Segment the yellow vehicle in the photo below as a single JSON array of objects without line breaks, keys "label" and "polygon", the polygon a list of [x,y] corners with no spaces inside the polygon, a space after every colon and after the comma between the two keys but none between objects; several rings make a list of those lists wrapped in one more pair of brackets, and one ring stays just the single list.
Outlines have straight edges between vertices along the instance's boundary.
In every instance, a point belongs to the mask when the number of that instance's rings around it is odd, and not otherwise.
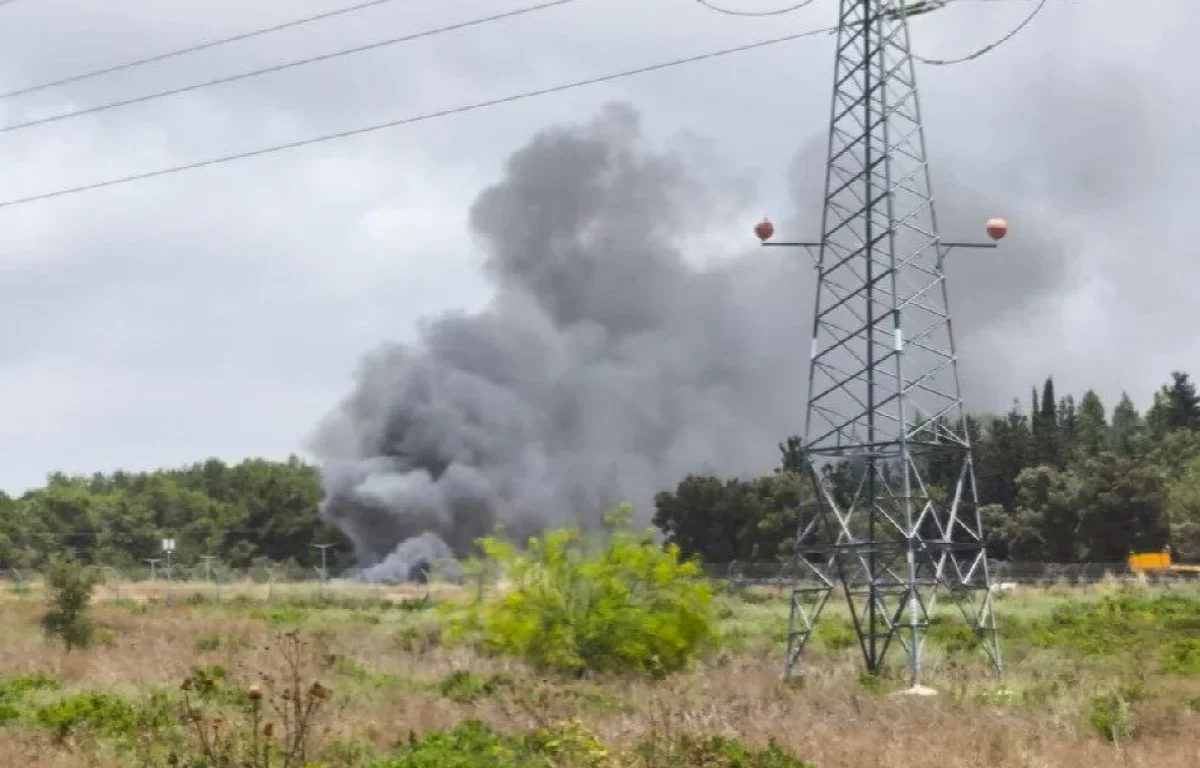
[{"label": "yellow vehicle", "polygon": [[1200,575],[1200,565],[1185,565],[1173,563],[1169,545],[1160,552],[1131,553],[1127,559],[1127,564],[1130,570],[1136,574],[1148,573],[1153,574],[1177,574]]}]

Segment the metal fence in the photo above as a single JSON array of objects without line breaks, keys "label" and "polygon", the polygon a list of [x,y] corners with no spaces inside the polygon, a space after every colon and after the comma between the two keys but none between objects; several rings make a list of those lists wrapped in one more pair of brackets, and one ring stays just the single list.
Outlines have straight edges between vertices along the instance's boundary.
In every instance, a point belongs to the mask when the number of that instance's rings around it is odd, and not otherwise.
[{"label": "metal fence", "polygon": [[[1185,572],[1169,572],[1138,574],[1131,571],[1126,563],[1071,563],[1067,564],[1001,561],[993,560],[988,565],[992,584],[1017,584],[1026,586],[1089,585],[1110,581],[1130,581],[1143,579],[1153,582],[1187,580],[1200,580],[1200,574]],[[702,567],[709,578],[737,584],[786,585],[793,579],[794,569],[789,562],[743,562],[722,563],[708,563]]]},{"label": "metal fence", "polygon": [[[323,572],[319,568],[279,565],[232,569],[212,560],[207,564],[166,567],[160,564],[153,568],[97,566],[102,576],[101,591],[119,597],[124,589],[165,591],[176,587],[194,590],[198,588],[211,589],[218,594],[223,587],[251,588],[271,595],[277,586],[316,590],[335,584],[345,587],[355,585],[361,589],[385,589],[390,585],[359,582],[355,570],[330,568]],[[1125,563],[1076,563],[1066,564],[1000,561],[988,561],[992,583],[1010,583],[1028,586],[1089,585],[1109,581],[1147,580],[1152,581],[1200,580],[1200,573],[1160,573],[1134,574]],[[765,562],[738,561],[729,563],[707,563],[702,566],[705,577],[732,584],[785,586],[792,581],[794,569],[789,562]],[[19,592],[42,580],[42,574],[33,571],[9,569],[0,571],[0,586],[14,592]],[[431,581],[445,581],[434,573]]]}]

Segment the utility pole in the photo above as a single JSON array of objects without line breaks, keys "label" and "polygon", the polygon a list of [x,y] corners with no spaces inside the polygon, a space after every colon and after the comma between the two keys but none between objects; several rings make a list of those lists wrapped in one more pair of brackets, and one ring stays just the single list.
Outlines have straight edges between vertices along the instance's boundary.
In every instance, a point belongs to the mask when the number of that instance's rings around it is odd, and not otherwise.
[{"label": "utility pole", "polygon": [[[1001,667],[970,445],[962,399],[943,266],[947,253],[954,247],[994,248],[997,244],[944,242],[938,233],[906,13],[892,0],[840,0],[821,239],[813,242],[768,242],[775,229],[765,218],[754,230],[765,245],[806,247],[815,258],[817,281],[802,458],[813,492],[801,495],[784,674],[790,676],[836,584],[844,594],[868,673],[879,673],[893,639],[904,647],[912,692],[931,692],[921,686],[921,649],[936,597],[947,592],[980,641],[998,675]],[[1008,226],[996,218],[986,225],[993,242],[1004,236]]]},{"label": "utility pole", "polygon": [[166,604],[171,605],[171,586],[173,579],[173,575],[172,556],[175,550],[175,540],[172,538],[164,538],[162,541],[162,550],[165,554],[166,561],[165,568],[167,581]]},{"label": "utility pole", "polygon": [[321,564],[318,570],[319,576],[319,594],[324,595],[324,587],[328,577],[326,555],[327,550],[334,545],[330,543],[313,544],[314,547],[319,549],[321,553]]},{"label": "utility pole", "polygon": [[175,540],[172,538],[164,538],[162,541],[162,550],[165,554],[167,571],[170,573],[172,567],[171,562],[172,555],[175,550]]},{"label": "utility pole", "polygon": [[220,590],[219,581],[214,577],[214,573],[212,569],[212,563],[216,556],[210,555],[204,555],[199,558],[204,562],[205,568],[205,574],[206,582],[213,583],[215,590],[215,600],[220,603]]}]

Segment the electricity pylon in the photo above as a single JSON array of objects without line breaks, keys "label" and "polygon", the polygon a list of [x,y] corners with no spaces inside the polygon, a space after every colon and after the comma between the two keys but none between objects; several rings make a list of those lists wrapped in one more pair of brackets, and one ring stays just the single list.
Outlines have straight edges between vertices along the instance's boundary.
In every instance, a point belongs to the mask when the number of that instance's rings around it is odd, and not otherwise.
[{"label": "electricity pylon", "polygon": [[[785,669],[789,677],[836,586],[844,593],[868,672],[878,673],[894,640],[904,648],[912,686],[919,686],[923,640],[933,605],[940,596],[954,603],[975,633],[999,675],[1001,664],[967,425],[961,394],[942,262],[953,247],[995,247],[996,243],[946,243],[938,235],[906,15],[892,0],[840,0],[821,241],[765,244],[809,247],[815,253],[818,276],[803,451],[814,494],[802,505],[797,533]],[[987,223],[993,241],[1003,236],[1007,225],[996,219]],[[765,219],[756,232],[766,242],[774,229]]]}]

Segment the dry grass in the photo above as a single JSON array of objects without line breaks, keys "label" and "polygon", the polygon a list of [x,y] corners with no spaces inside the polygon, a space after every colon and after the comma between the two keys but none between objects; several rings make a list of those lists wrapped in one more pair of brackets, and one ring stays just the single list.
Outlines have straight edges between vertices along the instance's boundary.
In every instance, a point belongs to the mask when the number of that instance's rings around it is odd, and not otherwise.
[{"label": "dry grass", "polygon": [[[605,742],[627,746],[652,733],[730,734],[758,746],[771,739],[820,768],[906,767],[936,764],[950,768],[1100,768],[1107,766],[1194,768],[1200,763],[1200,715],[1189,710],[1188,698],[1200,696],[1200,678],[1151,677],[1133,712],[1134,734],[1115,745],[1099,737],[1087,718],[1093,696],[1132,682],[1133,667],[1101,665],[1035,647],[1010,648],[1007,693],[1003,697],[979,660],[929,651],[929,681],[940,693],[932,698],[903,697],[871,690],[860,682],[858,659],[851,651],[813,650],[799,686],[779,681],[781,654],[770,638],[784,629],[784,605],[771,601],[736,604],[725,622],[743,642],[739,651],[723,650],[695,670],[659,683],[611,680],[564,683],[538,679],[515,663],[477,657],[469,651],[423,642],[421,629],[434,619],[428,612],[356,607],[353,602],[373,597],[392,600],[426,594],[424,590],[329,587],[325,597],[349,607],[265,606],[265,586],[245,585],[223,589],[223,604],[198,604],[188,595],[212,593],[208,585],[175,585],[171,607],[152,601],[163,596],[144,585],[122,589],[122,603],[101,599],[95,607],[103,638],[94,648],[67,656],[40,636],[36,619],[43,610],[34,593],[21,598],[7,593],[0,603],[0,675],[43,672],[62,680],[67,690],[107,691],[134,698],[177,685],[196,665],[221,665],[246,683],[276,663],[272,637],[292,625],[322,643],[336,657],[321,679],[336,692],[330,739],[388,749],[410,735],[478,717],[507,733],[579,717]],[[57,742],[43,729],[0,727],[0,765],[107,768],[131,763],[100,739]],[[1085,595],[1079,590],[1062,590],[1007,598],[1002,615],[1030,618]],[[458,700],[438,689],[447,676],[461,670],[512,681],[491,693]],[[313,598],[314,587],[276,586],[274,597],[303,603]]]}]

